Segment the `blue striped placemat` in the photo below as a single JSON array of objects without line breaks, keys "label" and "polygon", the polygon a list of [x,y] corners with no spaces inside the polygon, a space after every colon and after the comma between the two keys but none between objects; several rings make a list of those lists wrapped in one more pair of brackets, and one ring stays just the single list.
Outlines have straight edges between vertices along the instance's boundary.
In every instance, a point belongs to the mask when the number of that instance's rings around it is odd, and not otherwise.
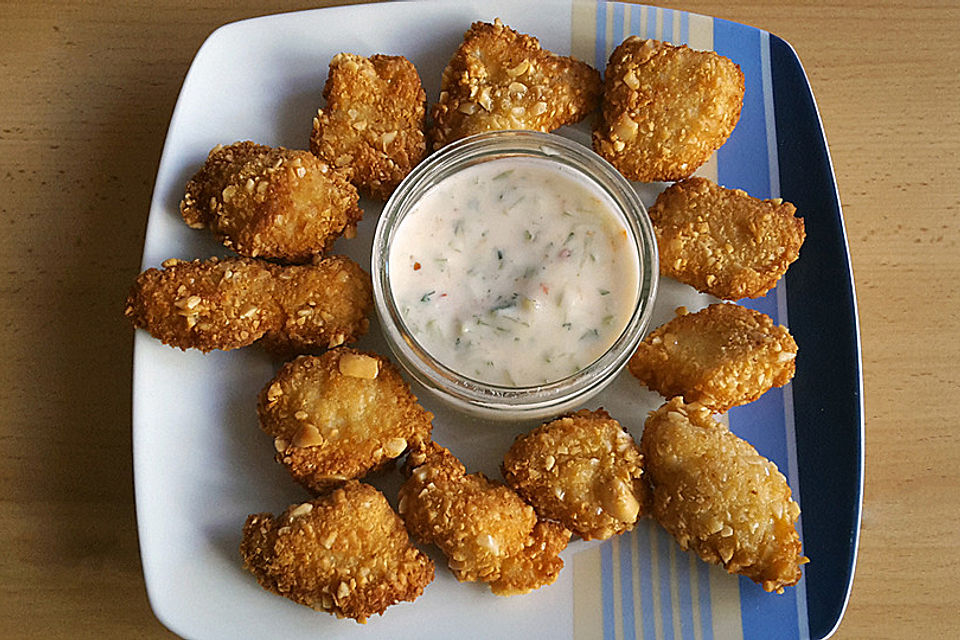
[{"label": "blue striped placemat", "polygon": [[[804,580],[781,595],[767,593],[747,578],[730,576],[720,568],[700,562],[693,553],[683,552],[666,532],[647,519],[633,532],[578,553],[574,558],[574,638],[597,638],[601,628],[604,639],[726,640],[731,639],[809,638]],[[746,91],[741,119],[728,142],[697,173],[729,188],[739,188],[760,199],[780,196],[776,127],[770,66],[769,33],[751,27],[695,14],[647,6],[574,0],[572,15],[572,54],[603,69],[612,50],[628,36],[634,35],[688,45],[695,49],[714,50],[739,64],[745,76]],[[787,477],[796,499],[800,499],[791,387],[773,389],[756,402],[729,411],[729,427],[773,461]],[[765,297],[743,303],[768,315],[780,324],[788,325],[785,283],[781,283]]]}]

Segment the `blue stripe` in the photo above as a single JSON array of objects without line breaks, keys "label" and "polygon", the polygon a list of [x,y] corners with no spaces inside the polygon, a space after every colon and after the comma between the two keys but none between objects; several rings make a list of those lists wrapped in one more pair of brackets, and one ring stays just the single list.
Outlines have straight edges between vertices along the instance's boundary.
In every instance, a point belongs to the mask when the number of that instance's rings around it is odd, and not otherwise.
[{"label": "blue stripe", "polygon": [[621,600],[623,616],[623,640],[635,640],[635,620],[633,582],[633,564],[631,539],[628,535],[618,538],[620,556]]},{"label": "blue stripe", "polygon": [[763,109],[763,90],[759,56],[760,44],[760,35],[758,30],[722,20],[714,19],[714,46],[717,52],[739,64],[744,74],[746,87],[741,118],[729,140],[718,152],[720,182],[729,188],[741,188],[756,197],[767,198],[770,190],[766,138],[766,124]]},{"label": "blue stripe", "polygon": [[614,615],[613,575],[612,548],[612,541],[608,541],[600,547],[601,555],[602,597],[603,629],[603,636],[605,640],[612,640],[615,638]]},{"label": "blue stripe", "polygon": [[647,31],[646,36],[649,40],[657,37],[656,28],[656,15],[661,10],[653,7],[645,7],[647,14]]},{"label": "blue stripe", "polygon": [[[714,49],[739,64],[745,76],[746,91],[740,120],[731,138],[718,152],[718,181],[726,187],[743,189],[755,197],[768,198],[771,190],[768,153],[775,150],[768,149],[761,62],[762,37],[759,30],[721,20],[714,20]],[[749,405],[732,409],[729,415],[731,429],[783,469],[788,469],[787,444],[782,391],[776,388]],[[739,582],[744,639],[748,640],[775,637],[798,637],[798,624],[796,590],[792,589],[782,595],[768,594],[747,578],[741,577]],[[777,304],[775,291],[762,298],[741,303],[767,314],[777,321]]]},{"label": "blue stripe", "polygon": [[620,42],[623,31],[625,7],[623,4],[618,2],[613,5],[613,44],[615,48]]},{"label": "blue stripe", "polygon": [[709,578],[709,573],[710,569],[708,565],[698,559],[697,564],[698,588],[698,592],[700,607],[701,635],[702,640],[713,640],[713,630],[711,600],[711,594]]},{"label": "blue stripe", "polygon": [[663,35],[662,40],[666,42],[672,42],[673,38],[673,23],[674,11],[667,9],[663,9],[662,33]]},{"label": "blue stripe", "polygon": [[644,639],[655,639],[655,613],[653,609],[653,587],[651,571],[650,543],[651,531],[655,526],[651,521],[647,521],[639,524],[634,534],[637,538],[638,556],[644,558],[644,563],[639,566],[640,574],[641,605],[643,609],[642,630]]},{"label": "blue stripe", "polygon": [[680,33],[681,40],[681,44],[689,44],[689,14],[686,12],[680,12],[681,26],[681,35]]},{"label": "blue stripe", "polygon": [[605,68],[607,59],[606,50],[606,25],[607,3],[602,0],[598,0],[597,4],[596,19],[595,58],[595,67],[601,71]]},{"label": "blue stripe", "polygon": [[631,13],[631,18],[630,31],[632,35],[642,35],[640,28],[642,15],[647,8],[639,5],[633,5]]},{"label": "blue stripe", "polygon": [[658,545],[657,551],[660,559],[660,574],[659,578],[661,615],[663,623],[662,628],[662,637],[666,640],[673,640],[674,636],[673,623],[671,586],[669,554],[671,545],[676,544],[672,537],[658,529],[656,534]]},{"label": "blue stripe", "polygon": [[680,551],[679,546],[676,551],[676,571],[680,612],[681,635],[684,640],[694,640],[694,635],[693,609],[691,592],[689,558],[687,554]]}]

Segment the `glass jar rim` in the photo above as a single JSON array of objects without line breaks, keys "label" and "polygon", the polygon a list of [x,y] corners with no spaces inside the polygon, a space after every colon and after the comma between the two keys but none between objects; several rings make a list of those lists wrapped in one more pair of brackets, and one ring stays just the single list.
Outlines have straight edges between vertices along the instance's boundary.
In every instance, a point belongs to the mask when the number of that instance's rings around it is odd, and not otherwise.
[{"label": "glass jar rim", "polygon": [[[650,319],[658,284],[658,255],[652,224],[642,203],[630,183],[611,165],[587,147],[561,136],[533,131],[499,131],[477,134],[452,143],[420,163],[400,184],[385,205],[374,235],[371,262],[375,306],[385,338],[391,350],[409,374],[426,388],[460,409],[495,417],[505,412],[515,416],[542,416],[568,407],[597,393],[613,379],[635,350]],[[439,362],[420,344],[406,327],[392,294],[389,253],[394,233],[410,209],[429,189],[454,173],[481,162],[510,157],[538,158],[551,161],[578,173],[612,200],[635,246],[639,275],[634,309],[623,331],[601,356],[572,375],[544,384],[521,386],[505,386],[475,380]]]}]

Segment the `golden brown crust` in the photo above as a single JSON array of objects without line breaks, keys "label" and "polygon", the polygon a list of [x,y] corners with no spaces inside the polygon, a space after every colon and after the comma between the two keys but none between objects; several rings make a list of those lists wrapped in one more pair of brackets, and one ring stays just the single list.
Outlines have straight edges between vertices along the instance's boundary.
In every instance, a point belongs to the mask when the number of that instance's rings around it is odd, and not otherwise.
[{"label": "golden brown crust", "polygon": [[714,52],[695,51],[687,47],[630,36],[613,51],[605,71],[601,119],[593,135],[593,148],[629,179],[646,182],[676,180],[687,177],[708,160],[713,152],[725,143],[739,120],[744,92],[744,77],[738,65]]},{"label": "golden brown crust", "polygon": [[645,486],[642,480],[642,457],[638,446],[620,424],[601,409],[597,411],[582,410],[542,425],[530,432],[519,436],[505,456],[502,469],[506,482],[534,507],[540,517],[555,520],[586,540],[607,538],[633,529],[642,512],[645,499]]},{"label": "golden brown crust", "polygon": [[564,562],[557,556],[567,545],[571,533],[557,523],[539,520],[533,508],[525,503],[513,490],[478,473],[466,475],[464,466],[445,448],[431,441],[420,450],[412,452],[405,469],[408,479],[400,490],[399,510],[411,534],[422,543],[435,543],[448,558],[448,566],[459,581],[486,581],[497,596],[521,594],[554,582]]},{"label": "golden brown crust", "polygon": [[365,353],[343,347],[328,352],[318,357],[304,356],[286,364],[259,394],[258,411],[261,429],[274,439],[278,462],[282,463],[297,482],[312,491],[320,493],[389,464],[412,446],[416,447],[430,438],[432,414],[421,407],[394,365],[389,360],[374,353]]},{"label": "golden brown crust", "polygon": [[646,422],[641,444],[649,480],[653,486],[652,514],[684,549],[692,549],[705,561],[721,565],[729,572],[744,575],[762,585],[764,590],[782,592],[784,587],[796,584],[802,576],[800,566],[809,560],[801,554],[801,544],[795,525],[801,509],[791,498],[791,489],[775,464],[762,456],[750,445],[713,419],[708,409],[696,404],[684,405],[679,398],[674,398],[650,415]]},{"label": "golden brown crust", "polygon": [[680,315],[652,332],[641,342],[628,364],[629,371],[648,387],[666,397],[681,396],[688,402],[698,402],[717,412],[754,401],[773,386],[781,387],[791,380],[795,372],[795,360],[798,350],[797,344],[785,327],[775,325],[770,317],[756,311],[736,304],[716,303],[696,313]]},{"label": "golden brown crust", "polygon": [[762,200],[750,196],[741,190],[725,189],[704,178],[692,178],[673,185],[662,192],[649,212],[656,234],[660,258],[660,273],[722,299],[758,298],[766,294],[799,256],[799,252],[805,238],[804,220],[795,216],[796,207],[780,199]]},{"label": "golden brown crust", "polygon": [[283,353],[321,350],[357,339],[367,331],[369,322],[366,316],[373,307],[370,278],[356,263],[344,256],[330,256],[316,265],[280,266],[247,258],[235,258],[183,261],[172,259],[165,261],[162,269],[151,268],[139,275],[127,298],[125,314],[137,328],[142,328],[164,343],[182,349],[195,348],[205,352],[215,349],[226,350],[247,346],[262,338],[269,348]]},{"label": "golden brown crust", "polygon": [[369,276],[357,263],[345,256],[331,255],[312,265],[281,267],[276,269],[277,274],[274,298],[281,311],[283,325],[277,330],[272,330],[266,337],[267,345],[274,353],[291,354],[310,352],[354,342],[368,331],[369,323],[368,316],[372,307],[372,284]]},{"label": "golden brown crust", "polygon": [[327,103],[314,119],[310,142],[312,152],[346,174],[363,193],[385,201],[397,185],[424,156],[426,149],[424,126],[426,97],[418,74],[412,63],[402,56],[375,55],[370,58],[340,52],[330,63],[328,77],[323,93]]},{"label": "golden brown crust", "polygon": [[264,146],[247,141],[213,148],[203,166],[187,184],[180,209],[184,221],[193,228],[209,227],[226,246],[244,256],[272,259],[290,263],[304,263],[328,251],[337,237],[354,229],[362,214],[356,190],[345,177],[309,152]]},{"label": "golden brown crust", "polygon": [[485,131],[523,129],[547,132],[583,119],[598,106],[601,92],[600,74],[587,64],[571,57],[559,56],[541,48],[537,38],[511,30],[498,19],[493,24],[477,22],[465,33],[463,42],[443,72],[440,96],[432,111],[433,125],[430,135],[433,148],[437,149],[454,140]]},{"label": "golden brown crust", "polygon": [[240,550],[246,569],[252,572],[265,589],[304,605],[363,623],[372,614],[382,614],[387,607],[402,601],[414,601],[434,578],[434,566],[431,560],[413,546],[401,520],[392,509],[383,495],[372,486],[354,481],[333,493],[303,504],[292,505],[277,518],[268,513],[250,515],[245,522]]}]

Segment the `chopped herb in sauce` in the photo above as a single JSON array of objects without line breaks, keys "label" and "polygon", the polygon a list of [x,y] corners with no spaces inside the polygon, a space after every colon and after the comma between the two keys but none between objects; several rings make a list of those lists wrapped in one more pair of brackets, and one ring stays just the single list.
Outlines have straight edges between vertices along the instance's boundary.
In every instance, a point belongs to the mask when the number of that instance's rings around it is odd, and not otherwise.
[{"label": "chopped herb in sauce", "polygon": [[418,341],[443,364],[484,381],[500,384],[541,384],[562,378],[594,361],[612,344],[630,318],[638,284],[637,253],[618,249],[625,226],[607,197],[569,171],[536,159],[504,158],[475,165],[451,176],[426,193],[407,214],[395,235],[390,260],[416,255],[418,268],[390,272],[391,283],[400,313]]}]

